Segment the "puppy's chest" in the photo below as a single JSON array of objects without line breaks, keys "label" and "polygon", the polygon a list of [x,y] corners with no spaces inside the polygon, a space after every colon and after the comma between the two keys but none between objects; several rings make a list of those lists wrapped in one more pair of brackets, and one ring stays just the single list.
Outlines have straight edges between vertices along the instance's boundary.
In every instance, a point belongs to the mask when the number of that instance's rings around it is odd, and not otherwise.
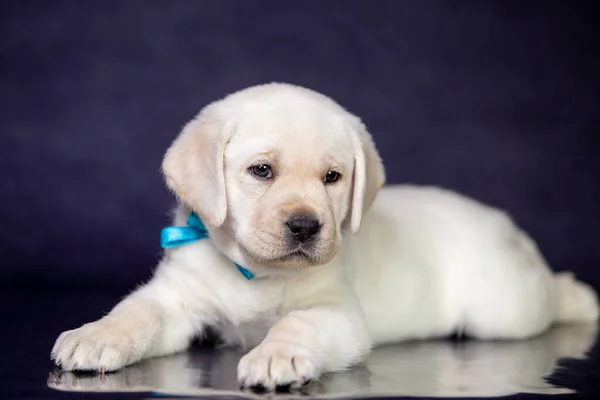
[{"label": "puppy's chest", "polygon": [[237,346],[247,350],[256,346],[263,340],[271,328],[281,317],[277,315],[262,315],[241,323],[235,324],[230,321],[225,320],[221,322],[217,328],[223,342],[227,345]]},{"label": "puppy's chest", "polygon": [[221,309],[222,314],[215,328],[219,331],[222,340],[229,345],[236,345],[245,348],[252,348],[261,342],[273,325],[285,315],[282,287],[279,285],[257,282],[256,286],[244,289],[240,288],[236,292],[229,292],[229,298]]}]

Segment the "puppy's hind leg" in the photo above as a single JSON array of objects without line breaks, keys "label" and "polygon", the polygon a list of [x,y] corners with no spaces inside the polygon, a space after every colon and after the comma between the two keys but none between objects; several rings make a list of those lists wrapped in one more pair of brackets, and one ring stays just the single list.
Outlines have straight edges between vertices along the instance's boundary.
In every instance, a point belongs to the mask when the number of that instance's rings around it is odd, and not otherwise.
[{"label": "puppy's hind leg", "polygon": [[480,339],[524,339],[542,333],[555,321],[557,300],[554,275],[530,238],[523,232],[513,225],[509,225],[487,238],[484,243],[486,251],[480,253],[479,257],[473,260],[468,277],[469,288],[465,292],[465,330],[467,335]]}]

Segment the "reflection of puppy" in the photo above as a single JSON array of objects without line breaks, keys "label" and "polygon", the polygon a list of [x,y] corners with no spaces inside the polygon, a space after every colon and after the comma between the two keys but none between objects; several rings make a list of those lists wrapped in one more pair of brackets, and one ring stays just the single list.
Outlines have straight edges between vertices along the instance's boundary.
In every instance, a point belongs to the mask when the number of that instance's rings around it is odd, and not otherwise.
[{"label": "reflection of puppy", "polygon": [[[174,223],[183,226],[192,209],[204,221],[211,237],[168,250],[151,281],[131,294],[102,319],[60,335],[51,354],[64,369],[115,370],[145,358],[182,351],[208,326],[222,330],[227,341],[255,346],[238,364],[238,378],[243,385],[262,385],[271,390],[277,385],[297,386],[326,372],[342,369],[363,359],[373,344],[444,335],[459,330],[477,338],[525,338],[543,331],[554,321],[594,320],[599,315],[595,293],[569,275],[553,276],[531,240],[502,213],[450,192],[434,188],[390,187],[383,190],[367,215],[384,180],[384,170],[370,136],[360,121],[324,95],[290,85],[272,84],[247,89],[207,106],[196,119],[189,123],[167,152],[163,164],[166,181],[181,201]],[[257,276],[249,281],[236,269],[235,262]]]},{"label": "reflection of puppy", "polygon": [[[559,357],[583,358],[595,341],[597,329],[596,324],[558,326],[543,334],[529,340],[517,341],[415,341],[394,345],[375,348],[364,364],[346,371],[332,373],[303,389],[303,393],[314,396],[361,397],[368,396],[403,396],[481,397],[500,396],[526,392],[556,394],[570,391],[553,387],[543,378],[552,372]],[[215,350],[202,348],[179,354],[145,360],[111,374],[82,374],[75,372],[56,371],[49,375],[48,384],[51,388],[69,391],[149,391],[166,393],[213,396],[233,394],[238,386],[234,368],[243,354],[230,350]]]}]

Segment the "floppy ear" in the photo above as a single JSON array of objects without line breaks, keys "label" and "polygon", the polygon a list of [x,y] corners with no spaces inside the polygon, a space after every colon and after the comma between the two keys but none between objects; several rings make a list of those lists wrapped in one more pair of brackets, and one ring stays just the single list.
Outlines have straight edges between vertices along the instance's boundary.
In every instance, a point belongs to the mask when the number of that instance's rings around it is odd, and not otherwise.
[{"label": "floppy ear", "polygon": [[224,154],[225,148],[232,134],[232,130],[213,113],[213,105],[209,105],[193,120],[187,124],[165,154],[162,165],[162,170],[168,187],[175,193],[177,197],[195,211],[208,226],[217,227],[223,224],[227,211],[227,205],[224,172]]},{"label": "floppy ear", "polygon": [[380,157],[375,146],[371,136],[362,122],[356,117],[351,115],[350,129],[353,137],[353,144],[355,156],[354,161],[353,181],[351,199],[351,208],[349,212],[349,220],[346,221],[346,227],[349,227],[352,233],[356,233],[359,231],[363,214],[369,210],[375,199],[377,194],[385,182],[385,171]]}]

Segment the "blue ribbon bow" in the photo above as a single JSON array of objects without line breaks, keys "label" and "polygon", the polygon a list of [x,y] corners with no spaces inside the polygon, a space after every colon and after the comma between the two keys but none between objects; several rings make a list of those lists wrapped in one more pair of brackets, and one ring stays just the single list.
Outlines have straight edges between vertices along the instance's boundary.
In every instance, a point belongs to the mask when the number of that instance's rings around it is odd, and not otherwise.
[{"label": "blue ribbon bow", "polygon": [[[166,249],[185,245],[200,240],[205,239],[209,237],[208,231],[199,217],[192,211],[187,221],[187,226],[170,226],[163,228],[160,235],[161,247]],[[253,279],[256,276],[250,271],[238,264],[234,263],[238,270],[245,278],[249,280]]]}]

